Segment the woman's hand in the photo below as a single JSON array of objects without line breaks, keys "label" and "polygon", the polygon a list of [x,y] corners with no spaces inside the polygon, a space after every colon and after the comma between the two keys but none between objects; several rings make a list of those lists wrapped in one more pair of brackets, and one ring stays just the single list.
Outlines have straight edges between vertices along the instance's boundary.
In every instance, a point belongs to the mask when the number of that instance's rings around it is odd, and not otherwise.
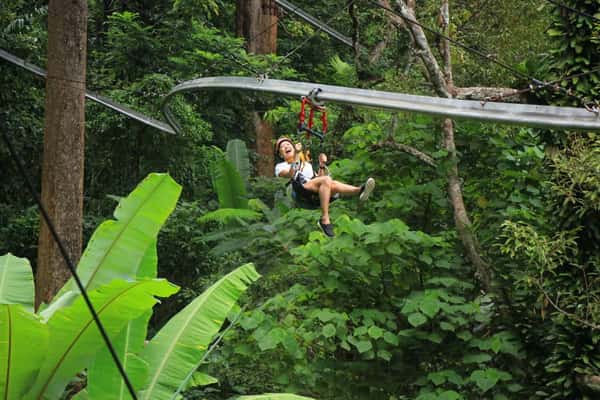
[{"label": "woman's hand", "polygon": [[326,155],[324,153],[320,153],[322,154],[319,154],[319,166],[321,167],[325,167],[328,159]]}]

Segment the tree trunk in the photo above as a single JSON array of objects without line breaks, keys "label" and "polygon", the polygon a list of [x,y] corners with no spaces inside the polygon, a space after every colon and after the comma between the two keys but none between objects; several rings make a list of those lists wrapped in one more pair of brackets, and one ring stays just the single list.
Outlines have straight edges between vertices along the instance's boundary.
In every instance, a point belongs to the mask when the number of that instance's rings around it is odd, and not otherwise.
[{"label": "tree trunk", "polygon": [[[452,119],[444,119],[442,126],[443,146],[448,153],[448,157],[451,164],[447,172],[448,186],[448,194],[453,210],[455,225],[464,248],[467,257],[475,269],[475,275],[483,289],[487,291],[491,290],[492,271],[490,266],[482,259],[477,238],[471,229],[472,226],[464,202],[458,168],[458,160],[455,143]],[[428,41],[421,27],[408,21],[416,21],[414,9],[415,3],[411,1],[397,0],[401,14],[405,19],[404,24],[411,35],[418,53],[427,71],[427,77],[440,97],[451,97],[454,91],[450,47],[448,41],[444,40],[440,43],[440,53],[443,59],[443,71],[434,56]],[[440,26],[445,34],[448,35],[449,19],[449,9],[448,0],[442,0],[440,10]]]},{"label": "tree trunk", "polygon": [[[87,19],[87,4],[85,0],[50,0],[48,11],[48,55],[46,89],[45,122],[42,173],[42,202],[48,213],[72,260],[76,263],[81,255],[82,242],[83,186],[84,156],[84,125]],[[38,267],[36,273],[36,307],[42,302],[49,302],[70,276],[69,272],[43,218],[40,230],[38,254]]]},{"label": "tree trunk", "polygon": [[[237,0],[236,31],[238,36],[243,36],[246,40],[246,49],[248,53],[259,54],[275,54],[277,49],[277,33],[278,9],[275,0]],[[273,176],[274,157],[272,145],[274,138],[274,131],[268,122],[264,121],[259,113],[254,111],[251,116],[256,136],[257,170],[259,176]]]}]

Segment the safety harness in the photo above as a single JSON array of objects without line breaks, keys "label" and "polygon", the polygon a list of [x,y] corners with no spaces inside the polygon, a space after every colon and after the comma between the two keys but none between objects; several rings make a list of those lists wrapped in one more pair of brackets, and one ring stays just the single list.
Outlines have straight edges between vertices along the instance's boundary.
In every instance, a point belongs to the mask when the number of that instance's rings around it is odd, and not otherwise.
[{"label": "safety harness", "polygon": [[[302,96],[300,111],[298,115],[298,125],[297,130],[298,140],[302,136],[304,136],[308,145],[304,148],[300,148],[299,154],[300,160],[300,164],[299,168],[302,168],[302,163],[307,162],[311,162],[313,169],[313,173],[318,173],[323,169],[326,175],[329,175],[329,171],[326,165],[321,168],[318,156],[322,151],[324,137],[328,130],[327,110],[324,104],[317,99],[317,96],[322,90],[318,88],[310,91],[307,96]],[[294,177],[289,182],[292,186],[291,195],[297,205],[302,208],[314,209],[319,208],[320,203],[318,194],[312,192],[310,196],[300,196],[294,188],[295,184],[293,183]],[[311,157],[311,150],[312,136],[318,137],[318,141],[317,157]],[[320,130],[315,124],[316,114],[320,114],[319,118],[321,123]]]}]

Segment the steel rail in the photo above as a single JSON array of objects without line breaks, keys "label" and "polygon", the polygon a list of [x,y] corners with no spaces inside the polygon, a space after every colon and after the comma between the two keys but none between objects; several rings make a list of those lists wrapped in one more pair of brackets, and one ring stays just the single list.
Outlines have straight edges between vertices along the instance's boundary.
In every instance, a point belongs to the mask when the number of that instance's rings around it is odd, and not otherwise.
[{"label": "steel rail", "polygon": [[[167,124],[163,122],[147,116],[141,113],[94,92],[86,90],[85,96],[91,100],[107,107],[130,118],[138,121],[144,124],[155,128],[167,133],[175,134],[175,131]],[[20,67],[41,77],[46,78],[47,74],[46,70],[28,62],[1,49],[0,50],[0,58]]]},{"label": "steel rail", "polygon": [[522,125],[564,129],[600,130],[600,114],[580,108],[504,103],[483,102],[414,95],[374,90],[361,89],[311,83],[270,79],[260,80],[255,78],[235,77],[207,77],[184,82],[173,88],[164,99],[162,110],[164,116],[177,133],[181,130],[176,118],[170,110],[169,103],[173,96],[181,93],[212,89],[227,89],[257,91],[298,97],[307,95],[312,89],[320,89],[317,100],[394,111],[408,111],[462,119],[470,119]]},{"label": "steel rail", "polygon": [[353,48],[353,40],[349,37],[342,34],[334,29],[328,25],[320,21],[316,18],[286,0],[275,0],[276,3],[284,9],[296,15],[311,25],[322,30],[324,32],[328,34],[348,46]]}]

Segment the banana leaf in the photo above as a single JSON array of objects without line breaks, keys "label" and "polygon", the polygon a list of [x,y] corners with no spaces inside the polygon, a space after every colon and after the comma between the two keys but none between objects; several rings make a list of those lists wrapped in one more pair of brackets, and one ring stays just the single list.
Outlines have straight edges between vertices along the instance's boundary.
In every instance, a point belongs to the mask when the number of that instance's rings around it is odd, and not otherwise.
[{"label": "banana leaf", "polygon": [[[116,220],[105,221],[93,234],[84,253],[81,258],[77,270],[86,289],[90,290],[110,282],[114,279],[135,279],[140,264],[145,256],[150,244],[155,242],[158,232],[174,208],[182,188],[169,175],[152,173],[141,182],[133,192],[121,200],[114,213]],[[71,278],[55,298],[56,299],[69,290],[79,292],[74,282]]]},{"label": "banana leaf", "polygon": [[246,264],[233,271],[218,281],[171,319],[157,334],[144,349],[141,355],[151,368],[140,395],[140,399],[155,400],[172,399],[187,386],[187,381],[197,367],[205,352],[239,297],[247,288],[248,284],[256,280],[260,277],[252,264]]},{"label": "banana leaf", "polygon": [[[127,374],[135,389],[139,389],[139,384],[144,382],[147,371],[147,364],[137,355],[143,348],[147,333],[147,327],[153,312],[149,311],[138,318],[129,322],[113,342],[117,354]],[[116,366],[110,353],[107,348],[101,348],[88,372],[88,379],[87,391],[90,398],[95,399],[113,400],[132,399],[119,371]],[[157,250],[156,241],[150,245],[138,271],[138,278],[155,278],[157,274]]]},{"label": "banana leaf", "polygon": [[16,257],[9,253],[0,257],[0,304],[21,304],[28,310],[33,312],[35,291],[34,286],[33,275],[28,260]]},{"label": "banana leaf", "polygon": [[86,389],[82,389],[82,390],[72,397],[72,400],[89,400],[90,397]]},{"label": "banana leaf", "polygon": [[[50,332],[49,339],[50,346],[40,367],[40,372],[25,399],[42,399],[53,400],[58,399],[69,381],[77,373],[88,367],[98,350],[105,345],[87,307],[80,296],[72,305],[58,310],[53,314],[47,324]],[[164,280],[149,280],[130,282],[116,280],[89,293],[90,297],[110,339],[114,340],[128,321],[136,318],[150,310],[157,300],[154,296],[167,297],[176,292],[178,288]]]},{"label": "banana leaf", "polygon": [[233,164],[225,158],[223,157],[214,162],[214,168],[215,172],[213,178],[213,183],[218,196],[219,204],[219,208],[227,208],[248,209],[248,199],[244,183],[239,173]]},{"label": "banana leaf", "polygon": [[245,142],[239,139],[234,139],[227,142],[226,150],[227,158],[238,171],[242,180],[247,187],[250,175],[250,164],[248,150],[246,146]]},{"label": "banana leaf", "polygon": [[26,310],[22,305],[16,304],[0,305],[0,400],[22,399],[24,393],[32,384],[38,372],[39,366],[46,352],[48,345],[48,327],[40,321],[38,316]]},{"label": "banana leaf", "polygon": [[[113,342],[117,354],[135,390],[140,390],[140,384],[144,382],[148,369],[147,363],[137,355],[142,351],[147,332],[147,326],[152,313],[148,312],[137,319],[130,321]],[[108,350],[104,348],[97,355],[88,373],[88,381],[87,390],[91,399],[115,400],[128,400],[132,398]]]}]

